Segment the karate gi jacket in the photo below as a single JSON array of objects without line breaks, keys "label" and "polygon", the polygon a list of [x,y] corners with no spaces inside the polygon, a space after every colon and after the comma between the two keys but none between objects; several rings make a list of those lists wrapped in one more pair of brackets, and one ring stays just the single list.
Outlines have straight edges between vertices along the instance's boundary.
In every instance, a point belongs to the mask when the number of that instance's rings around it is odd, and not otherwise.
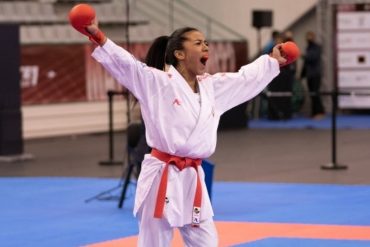
[{"label": "karate gi jacket", "polygon": [[[221,115],[228,110],[252,98],[261,92],[275,76],[279,74],[279,65],[277,60],[267,55],[263,55],[250,64],[243,66],[237,73],[218,73],[213,75],[205,74],[198,76],[200,101],[180,73],[172,65],[166,72],[152,68],[137,60],[128,52],[108,39],[104,45],[95,49],[92,55],[117,81],[129,90],[139,101],[146,128],[146,137],[148,145],[163,152],[183,157],[196,158],[207,158],[214,152],[216,145],[217,129]],[[191,223],[192,217],[193,202],[196,185],[196,171],[192,168],[187,168],[180,172],[176,167],[170,165],[166,197],[169,201],[165,205],[164,216],[172,226],[179,227]],[[134,210],[135,216],[151,190],[154,180],[158,185],[165,163],[147,154],[144,159],[137,185]],[[201,220],[214,216],[204,180],[204,172],[199,166],[199,173],[202,183],[202,197]],[[154,188],[151,193],[157,193],[158,188]],[[146,203],[156,204],[154,200]]]}]

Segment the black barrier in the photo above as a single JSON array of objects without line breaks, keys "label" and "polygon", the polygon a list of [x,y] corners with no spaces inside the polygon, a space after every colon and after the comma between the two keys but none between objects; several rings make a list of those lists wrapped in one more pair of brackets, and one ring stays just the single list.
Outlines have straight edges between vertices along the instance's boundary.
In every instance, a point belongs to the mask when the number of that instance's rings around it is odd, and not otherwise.
[{"label": "black barrier", "polygon": [[151,149],[147,144],[145,134],[145,125],[142,123],[135,123],[129,125],[127,129],[127,167],[122,178],[124,181],[122,188],[121,195],[119,201],[118,208],[122,208],[124,200],[126,199],[126,194],[128,187],[131,182],[132,174],[137,180],[141,170],[141,164],[144,159],[145,154],[150,153]]},{"label": "black barrier", "polygon": [[[114,91],[110,90],[107,91],[108,101],[108,109],[109,107],[108,116],[108,123],[109,127],[108,134],[108,151],[109,155],[108,160],[100,161],[99,164],[102,165],[122,165],[125,159],[123,158],[120,160],[115,160],[114,155],[114,143],[113,108],[113,97],[117,95],[121,95],[126,97],[127,107],[126,113],[127,115],[127,126],[130,126],[131,119],[130,108],[130,96],[129,92],[119,91]],[[96,195],[85,200],[86,204],[87,203],[93,200],[114,200],[118,199],[121,200],[119,197],[111,195],[112,192],[122,188],[122,181],[126,176],[126,174],[131,174],[130,168],[129,164],[127,170],[122,174],[120,183],[115,187],[99,193]],[[127,133],[127,151],[126,158],[129,163],[129,159],[129,136]]]},{"label": "black barrier", "polygon": [[0,29],[2,34],[0,38],[0,65],[1,69],[0,90],[0,156],[18,156],[23,153],[22,124],[21,101],[20,75],[19,71],[20,65],[20,49],[19,26],[18,24],[11,24],[0,24]]},{"label": "black barrier", "polygon": [[127,99],[127,122],[130,123],[129,101],[129,93],[121,91],[113,91],[109,90],[107,93],[108,99],[108,105],[109,109],[108,116],[108,122],[109,126],[108,135],[108,151],[109,155],[108,160],[100,161],[99,164],[102,165],[119,165],[123,164],[123,160],[115,160],[114,155],[114,140],[113,113],[113,97],[116,95],[121,95],[126,97]]},{"label": "black barrier", "polygon": [[[331,156],[331,163],[321,166],[321,169],[326,170],[344,170],[348,168],[346,165],[342,165],[337,163],[337,121],[338,99],[338,95],[347,96],[370,96],[370,93],[352,91],[348,92],[340,91],[327,91],[313,92],[299,91],[294,93],[302,94],[306,94],[310,96],[320,95],[325,96],[331,96],[332,100],[331,128],[331,145],[332,149]],[[282,97],[293,96],[293,92],[275,92],[267,91],[262,93],[263,96],[268,97]]]},{"label": "black barrier", "polygon": [[[332,148],[331,163],[324,165],[321,166],[321,169],[326,170],[343,170],[347,169],[347,165],[341,165],[337,163],[337,117],[338,99],[338,95],[341,94],[337,91],[329,92],[332,94],[328,94],[332,96],[332,107],[331,124],[332,128],[331,129],[331,138]],[[344,93],[340,95],[348,95]]]}]

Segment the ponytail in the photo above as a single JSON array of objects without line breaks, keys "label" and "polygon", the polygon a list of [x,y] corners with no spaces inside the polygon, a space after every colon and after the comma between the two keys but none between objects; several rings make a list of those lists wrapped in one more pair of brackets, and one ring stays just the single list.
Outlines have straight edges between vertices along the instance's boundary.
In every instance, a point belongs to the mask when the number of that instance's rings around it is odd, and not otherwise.
[{"label": "ponytail", "polygon": [[167,45],[169,38],[168,36],[160,36],[154,40],[151,46],[148,51],[147,55],[145,59],[145,62],[148,66],[156,68],[160,70],[163,70],[166,62],[165,59],[165,53]]}]

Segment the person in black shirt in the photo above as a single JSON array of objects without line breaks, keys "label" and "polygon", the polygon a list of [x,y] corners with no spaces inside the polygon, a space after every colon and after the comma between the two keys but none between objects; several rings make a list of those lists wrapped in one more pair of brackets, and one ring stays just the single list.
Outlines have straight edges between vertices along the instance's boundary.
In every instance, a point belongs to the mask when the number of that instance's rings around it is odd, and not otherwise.
[{"label": "person in black shirt", "polygon": [[306,33],[306,37],[307,45],[305,55],[303,56],[304,64],[301,73],[301,78],[307,78],[307,84],[310,92],[314,93],[311,97],[311,114],[312,118],[316,119],[320,119],[324,117],[324,108],[319,93],[321,85],[321,78],[322,74],[321,67],[321,47],[316,43],[315,38],[315,33],[311,31]]}]

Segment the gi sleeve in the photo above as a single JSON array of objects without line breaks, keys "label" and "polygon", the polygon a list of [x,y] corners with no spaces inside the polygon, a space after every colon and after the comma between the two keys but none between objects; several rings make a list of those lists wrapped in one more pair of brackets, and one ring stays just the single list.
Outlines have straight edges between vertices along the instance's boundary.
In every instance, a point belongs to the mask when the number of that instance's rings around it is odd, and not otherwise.
[{"label": "gi sleeve", "polygon": [[212,81],[215,95],[215,102],[216,108],[221,114],[234,107],[253,98],[263,90],[272,80],[272,79],[278,75],[280,71],[278,61],[268,55],[263,55],[251,63],[242,67],[238,72],[232,73],[218,73],[212,76],[213,82]]},{"label": "gi sleeve", "polygon": [[145,64],[137,60],[134,56],[124,49],[108,39],[102,47],[97,47],[92,54],[92,57],[98,61],[116,80],[126,88],[142,103],[148,102],[148,98],[158,93],[165,82],[164,77],[165,72],[149,67]]}]

